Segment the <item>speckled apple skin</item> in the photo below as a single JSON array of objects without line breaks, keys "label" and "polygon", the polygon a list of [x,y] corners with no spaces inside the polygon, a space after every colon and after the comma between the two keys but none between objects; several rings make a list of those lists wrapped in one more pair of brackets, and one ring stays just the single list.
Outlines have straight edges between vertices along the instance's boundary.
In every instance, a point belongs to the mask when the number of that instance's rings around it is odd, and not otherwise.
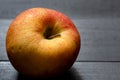
[{"label": "speckled apple skin", "polygon": [[[63,73],[66,71],[72,66],[76,59],[79,53],[80,47],[81,46],[80,35],[77,29],[71,20],[65,15],[64,14],[54,10],[45,8],[31,8],[20,13],[13,21],[10,25],[6,36],[6,48],[8,57],[10,61],[16,70],[22,74],[29,76],[41,76],[39,77],[55,76]],[[60,36],[52,38],[53,39],[46,39],[44,36],[44,34],[47,28],[51,28],[53,31],[53,33],[58,33],[61,35]]]}]

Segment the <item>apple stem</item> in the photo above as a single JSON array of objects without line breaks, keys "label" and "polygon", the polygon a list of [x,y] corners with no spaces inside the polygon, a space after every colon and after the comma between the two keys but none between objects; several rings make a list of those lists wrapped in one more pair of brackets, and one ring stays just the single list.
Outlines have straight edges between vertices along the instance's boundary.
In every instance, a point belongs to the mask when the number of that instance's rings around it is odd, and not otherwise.
[{"label": "apple stem", "polygon": [[60,37],[62,35],[58,34],[54,34],[56,35],[49,36],[48,39],[51,39],[55,37]]}]

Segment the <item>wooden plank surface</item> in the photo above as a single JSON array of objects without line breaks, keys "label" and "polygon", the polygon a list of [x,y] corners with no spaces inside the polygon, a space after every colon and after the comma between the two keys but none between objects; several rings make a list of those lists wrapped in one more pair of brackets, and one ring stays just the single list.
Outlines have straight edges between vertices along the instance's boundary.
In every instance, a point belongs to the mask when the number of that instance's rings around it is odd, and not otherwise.
[{"label": "wooden plank surface", "polygon": [[77,27],[81,35],[81,42],[82,40],[80,53],[77,59],[72,68],[67,72],[61,76],[60,76],[56,78],[50,78],[46,80],[120,80],[120,41],[120,13],[120,1],[118,0],[73,0],[75,1],[70,0],[69,2],[64,0],[59,0],[61,1],[56,0],[51,2],[52,1],[42,0],[37,1],[33,0],[0,0],[0,80],[44,80],[42,79],[32,79],[28,77],[22,75],[17,72],[12,66],[9,61],[6,53],[5,44],[5,38],[8,27],[10,24],[12,20],[17,14],[26,9],[34,7],[43,7],[55,9],[66,14],[67,15],[71,18]]},{"label": "wooden plank surface", "polygon": [[11,20],[5,20],[7,19],[3,20],[5,19],[0,19],[0,60],[8,60],[6,53],[5,42],[6,34],[9,24],[10,26]]},{"label": "wooden plank surface", "polygon": [[[97,18],[93,19],[85,19],[73,20],[73,21],[75,24],[77,28],[81,35],[81,48],[80,53],[77,59],[77,61],[120,61],[120,34],[119,36],[120,32],[120,19],[118,18],[113,19],[111,18],[106,18],[108,19],[104,18],[98,19],[99,18],[95,19]],[[10,24],[12,20],[10,19],[0,19],[0,60],[8,60],[6,53],[5,44],[5,38],[8,27]]]},{"label": "wooden plank surface", "polygon": [[75,20],[75,22],[74,22],[78,28],[78,29],[81,34],[81,44],[82,42],[80,54],[78,60],[96,61],[119,61],[120,59],[120,34],[119,36],[120,32],[120,20],[119,18],[113,19],[115,18],[104,18],[100,19],[101,18],[97,19],[85,19]]},{"label": "wooden plank surface", "polygon": [[61,1],[57,0],[52,1],[44,0],[0,0],[0,18],[4,19],[4,18],[8,19],[9,18],[14,18],[17,14],[26,9],[34,7],[43,7],[55,9],[66,14],[67,15],[72,18],[76,18],[77,19],[82,17],[86,18],[101,17],[120,17],[120,8],[118,7],[120,7],[119,3],[120,5],[120,0],[73,0],[75,1],[71,0],[67,1],[68,0],[59,0]]},{"label": "wooden plank surface", "polygon": [[[47,80],[120,80],[120,63],[118,62],[112,62],[114,63],[110,62],[75,62],[71,69],[63,75],[55,78],[50,78]],[[32,79],[28,77],[21,75],[15,70],[9,62],[0,62],[0,80],[46,80],[44,79],[34,79],[34,78]]]}]

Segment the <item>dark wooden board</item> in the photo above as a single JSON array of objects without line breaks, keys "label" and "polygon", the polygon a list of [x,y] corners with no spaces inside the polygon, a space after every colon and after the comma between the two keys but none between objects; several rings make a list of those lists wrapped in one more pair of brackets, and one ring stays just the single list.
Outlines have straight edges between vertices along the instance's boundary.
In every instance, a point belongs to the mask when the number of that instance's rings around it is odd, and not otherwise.
[{"label": "dark wooden board", "polygon": [[[50,78],[47,80],[120,80],[120,63],[118,62],[75,62],[71,69],[67,72],[61,76],[54,78]],[[46,80],[44,79],[34,79],[33,77],[33,79],[19,74],[12,66],[9,62],[0,62],[0,80]]]},{"label": "dark wooden board", "polygon": [[[117,18],[113,19],[109,18],[107,19],[104,18],[100,19],[87,19],[73,20],[73,21],[75,24],[77,28],[81,35],[81,48],[80,53],[77,59],[77,61],[120,61],[120,34],[119,36],[120,32],[120,19]],[[6,53],[5,44],[5,40],[6,34],[8,27],[10,24],[12,20],[10,19],[11,20],[5,19],[1,19],[0,22],[0,60],[8,60]]]},{"label": "dark wooden board", "polygon": [[98,19],[85,19],[75,20],[74,22],[76,25],[81,35],[81,50],[79,55],[78,60],[82,60],[95,61],[119,61],[120,59],[120,34],[119,36],[120,32],[120,19],[118,18],[106,18],[108,19],[104,18],[100,18]]},{"label": "dark wooden board", "polygon": [[10,25],[11,21],[11,20],[4,19],[0,19],[0,60],[8,60],[6,53],[5,43],[6,35],[7,30],[9,25]]},{"label": "dark wooden board", "polygon": [[102,17],[120,17],[120,7],[119,9],[120,5],[119,6],[120,2],[119,0],[73,0],[75,1],[71,0],[67,1],[68,0],[59,0],[61,1],[57,0],[53,1],[43,0],[0,0],[0,18],[4,19],[4,18],[8,19],[9,18],[13,18],[19,13],[24,10],[28,9],[29,8],[38,7],[42,7],[51,8],[59,11],[64,13],[70,17],[73,18],[77,19],[81,17],[85,18]]}]

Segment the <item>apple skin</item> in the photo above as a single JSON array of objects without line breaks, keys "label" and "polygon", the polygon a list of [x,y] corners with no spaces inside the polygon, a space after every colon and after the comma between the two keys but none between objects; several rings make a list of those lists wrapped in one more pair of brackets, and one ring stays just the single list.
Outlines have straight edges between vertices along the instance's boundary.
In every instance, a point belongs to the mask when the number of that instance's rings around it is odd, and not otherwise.
[{"label": "apple skin", "polygon": [[29,76],[38,77],[47,77],[56,76],[62,74],[66,71],[72,66],[76,59],[79,53],[81,42],[80,35],[72,21],[65,15],[62,13],[55,10],[44,8],[31,8],[20,13],[11,23],[7,32],[6,39],[6,49],[9,60],[16,70],[22,74]]}]

